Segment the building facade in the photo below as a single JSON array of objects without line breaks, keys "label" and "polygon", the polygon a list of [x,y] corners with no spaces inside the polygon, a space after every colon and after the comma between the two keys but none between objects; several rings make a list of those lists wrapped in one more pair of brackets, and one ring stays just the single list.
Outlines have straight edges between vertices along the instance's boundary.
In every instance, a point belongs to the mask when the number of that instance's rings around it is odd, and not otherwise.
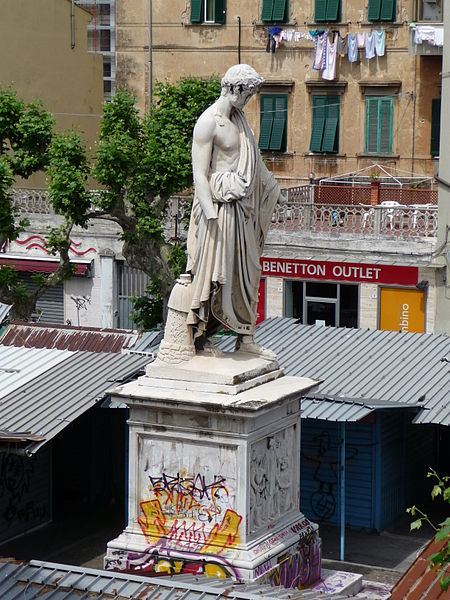
[{"label": "building facade", "polygon": [[365,2],[330,0],[255,0],[245,3],[234,0],[175,0],[168,13],[166,3],[159,0],[117,0],[116,5],[116,51],[117,83],[131,88],[138,97],[140,110],[147,111],[153,82],[192,74],[205,77],[224,73],[228,67],[238,62],[250,63],[267,80],[260,94],[248,106],[246,112],[268,164],[285,185],[307,179],[310,172],[319,177],[354,171],[380,161],[407,172],[433,174],[435,158],[438,154],[442,48],[442,1],[430,3],[425,0],[369,0]]}]

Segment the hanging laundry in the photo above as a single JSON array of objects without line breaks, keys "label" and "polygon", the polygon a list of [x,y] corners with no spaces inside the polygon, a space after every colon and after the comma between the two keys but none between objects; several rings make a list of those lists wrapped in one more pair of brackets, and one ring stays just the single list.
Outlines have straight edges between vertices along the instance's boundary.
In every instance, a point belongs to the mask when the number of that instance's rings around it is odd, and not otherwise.
[{"label": "hanging laundry", "polygon": [[284,31],[286,41],[291,42],[293,37],[293,33],[295,33],[291,30],[287,31]]},{"label": "hanging laundry", "polygon": [[436,27],[435,30],[435,46],[440,46],[442,47],[444,43],[444,28],[442,27]]},{"label": "hanging laundry", "polygon": [[324,31],[326,30],[320,29],[316,30],[310,30],[309,32],[312,37],[319,36],[326,32]]},{"label": "hanging laundry", "polygon": [[345,34],[343,37],[339,35],[337,43],[337,53],[342,56],[346,56],[348,53],[348,38]]},{"label": "hanging laundry", "polygon": [[337,47],[338,35],[335,35],[333,44],[328,41],[327,45],[326,64],[325,68],[322,72],[322,78],[328,80],[334,80],[336,75],[336,61]]},{"label": "hanging laundry", "polygon": [[363,48],[365,47],[365,43],[366,33],[363,31],[359,32],[359,30],[356,35],[357,35],[357,47],[359,48]]},{"label": "hanging laundry", "polygon": [[423,42],[427,42],[432,45],[435,45],[435,32],[436,28],[432,26],[425,25],[421,25],[416,27],[415,31],[414,42],[417,44],[422,44]]},{"label": "hanging laundry", "polygon": [[279,44],[280,39],[279,38],[279,34],[281,33],[282,29],[281,27],[270,27],[268,30],[268,38],[266,50],[269,53],[271,50],[273,54],[274,53],[276,48]]},{"label": "hanging laundry", "polygon": [[375,41],[375,49],[377,56],[384,56],[385,50],[385,30],[383,29],[381,30],[376,30],[372,33],[374,33]]},{"label": "hanging laundry", "polygon": [[294,41],[296,42],[300,41],[302,33],[298,31],[295,31],[294,34]]},{"label": "hanging laundry", "polygon": [[375,55],[375,38],[373,32],[371,32],[366,34],[365,49],[365,55],[367,59],[372,59]]},{"label": "hanging laundry", "polygon": [[356,62],[358,58],[357,40],[357,36],[349,33],[348,36],[348,58],[349,62]]},{"label": "hanging laundry", "polygon": [[327,48],[327,34],[323,33],[323,34],[315,36],[315,44],[313,65],[312,69],[321,71],[326,68]]}]

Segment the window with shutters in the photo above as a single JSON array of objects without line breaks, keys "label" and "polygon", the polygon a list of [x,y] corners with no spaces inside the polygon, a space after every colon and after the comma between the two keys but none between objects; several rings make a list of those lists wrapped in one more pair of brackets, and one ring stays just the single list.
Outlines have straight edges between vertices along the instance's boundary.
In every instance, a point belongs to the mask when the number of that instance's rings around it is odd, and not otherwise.
[{"label": "window with shutters", "polygon": [[430,152],[432,156],[439,156],[440,148],[440,123],[441,103],[441,99],[432,99],[431,122],[431,137]]},{"label": "window with shutters", "polygon": [[396,15],[396,0],[369,0],[368,15],[368,20],[377,22],[380,21],[395,21]]},{"label": "window with shutters", "polygon": [[289,9],[288,0],[263,0],[262,5],[262,18],[261,16],[263,22],[287,22],[289,19]]},{"label": "window with shutters", "polygon": [[260,125],[259,148],[265,151],[274,151],[285,152],[287,144],[287,115],[288,99],[287,95],[276,95],[262,94],[260,97]]},{"label": "window with shutters", "polygon": [[338,143],[339,137],[339,123],[340,101],[339,96],[312,96],[312,128],[310,144],[310,152],[322,152],[337,153],[339,145]]},{"label": "window with shutters", "polygon": [[336,22],[341,20],[341,0],[315,0],[315,22]]},{"label": "window with shutters", "polygon": [[365,150],[367,154],[377,154],[390,155],[392,152],[392,136],[393,114],[393,99],[388,97],[366,97],[366,146]]},{"label": "window with shutters", "polygon": [[190,20],[192,24],[211,23],[224,24],[226,21],[226,0],[191,0],[191,9]]}]

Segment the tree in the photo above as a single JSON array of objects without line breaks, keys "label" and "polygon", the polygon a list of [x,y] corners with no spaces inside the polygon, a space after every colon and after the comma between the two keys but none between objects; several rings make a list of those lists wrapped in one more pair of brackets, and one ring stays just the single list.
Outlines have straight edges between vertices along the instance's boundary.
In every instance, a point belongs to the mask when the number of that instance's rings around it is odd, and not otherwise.
[{"label": "tree", "polygon": [[[154,294],[156,287],[163,301],[167,298],[174,279],[184,267],[184,253],[178,242],[170,243],[165,239],[164,230],[170,196],[192,187],[191,157],[190,152],[193,127],[198,117],[220,94],[219,79],[203,80],[189,76],[176,83],[157,83],[154,90],[155,100],[149,115],[140,116],[135,105],[135,99],[128,91],[120,90],[109,104],[105,104],[99,139],[92,165],[80,136],[74,131],[54,135],[46,148],[43,160],[49,183],[49,196],[55,212],[63,216],[66,222],[61,229],[53,231],[50,240],[52,252],[65,252],[65,243],[74,224],[86,228],[90,219],[106,219],[118,223],[122,230],[123,252],[128,264],[147,273],[152,281],[150,294]],[[94,195],[89,192],[87,183],[90,175],[101,192]],[[10,240],[17,234],[17,229],[10,229]],[[13,211],[7,210],[6,224]],[[150,302],[153,309],[162,303]],[[149,303],[142,302],[142,307],[148,307]]]},{"label": "tree", "polygon": [[[432,555],[429,560],[432,568],[436,567],[442,574],[440,585],[443,590],[447,591],[450,585],[450,577],[446,576],[447,567],[450,563],[450,517],[447,517],[440,525],[435,525],[427,515],[415,506],[406,509],[412,516],[421,515],[409,525],[411,530],[419,529],[423,523],[428,523],[436,533],[435,538],[435,542],[444,542],[442,549],[438,552]],[[444,476],[441,478],[434,469],[430,469],[426,477],[432,477],[436,482],[431,492],[431,496],[433,500],[438,497],[441,497],[445,503],[450,504],[450,476]]]}]

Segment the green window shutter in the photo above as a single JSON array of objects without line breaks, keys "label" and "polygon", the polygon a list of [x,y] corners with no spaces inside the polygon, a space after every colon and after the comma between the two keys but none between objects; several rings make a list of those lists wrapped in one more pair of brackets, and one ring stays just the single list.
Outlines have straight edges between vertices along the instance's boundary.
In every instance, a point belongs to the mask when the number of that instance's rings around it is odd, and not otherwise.
[{"label": "green window shutter", "polygon": [[273,22],[274,21],[285,21],[286,19],[286,8],[287,0],[275,0],[274,5],[272,17]]},{"label": "green window shutter", "polygon": [[432,100],[431,125],[431,141],[430,154],[433,156],[439,156],[440,152],[440,124],[441,102],[441,98]]},{"label": "green window shutter", "polygon": [[369,0],[368,16],[368,20],[371,21],[377,21],[380,19],[380,15],[381,7],[382,0]]},{"label": "green window shutter", "polygon": [[263,0],[262,15],[262,21],[272,21],[272,17],[274,5],[274,0]]},{"label": "green window shutter", "polygon": [[320,152],[322,149],[322,141],[325,123],[326,111],[326,103],[327,97],[313,96],[313,107],[312,128],[310,144],[310,152]]},{"label": "green window shutter", "polygon": [[339,96],[330,96],[326,98],[326,116],[322,144],[322,152],[337,152],[338,148],[338,138],[339,110]]},{"label": "green window shutter", "polygon": [[378,153],[378,106],[379,98],[366,98],[366,153]]},{"label": "green window shutter", "polygon": [[338,20],[340,4],[340,0],[328,0],[327,2],[326,13],[326,21],[336,21]]},{"label": "green window shutter", "polygon": [[380,15],[380,20],[385,21],[395,21],[395,0],[382,0]]},{"label": "green window shutter", "polygon": [[393,102],[392,98],[381,98],[379,101],[379,109],[378,128],[379,132],[378,137],[379,153],[384,154],[391,154],[392,150],[392,130]]},{"label": "green window shutter", "polygon": [[275,111],[270,141],[269,149],[276,151],[284,151],[285,149],[284,137],[287,121],[287,96],[279,96],[274,98]]},{"label": "green window shutter", "polygon": [[191,0],[191,14],[190,19],[191,23],[201,23],[202,21],[202,4],[203,4],[202,0]]},{"label": "green window shutter", "polygon": [[215,0],[215,23],[221,24],[225,24],[226,20],[226,0]]},{"label": "green window shutter", "polygon": [[269,149],[272,130],[274,119],[274,100],[273,96],[266,95],[262,95],[260,99],[260,108],[261,112],[260,125],[259,148],[262,150],[267,150]]},{"label": "green window shutter", "polygon": [[326,21],[327,7],[327,0],[315,0],[315,22],[319,22]]}]

